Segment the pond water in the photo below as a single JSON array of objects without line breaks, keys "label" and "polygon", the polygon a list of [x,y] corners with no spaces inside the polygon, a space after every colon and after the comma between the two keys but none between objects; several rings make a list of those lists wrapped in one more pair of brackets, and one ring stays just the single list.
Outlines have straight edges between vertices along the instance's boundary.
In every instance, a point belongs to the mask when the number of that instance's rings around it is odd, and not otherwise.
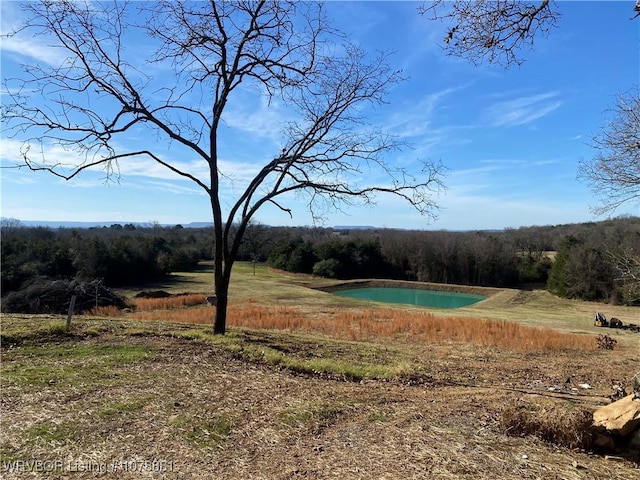
[{"label": "pond water", "polygon": [[453,309],[471,305],[487,298],[482,295],[440,291],[401,288],[371,287],[369,288],[361,288],[346,290],[335,292],[337,295],[354,298],[390,303],[396,303],[430,307]]}]

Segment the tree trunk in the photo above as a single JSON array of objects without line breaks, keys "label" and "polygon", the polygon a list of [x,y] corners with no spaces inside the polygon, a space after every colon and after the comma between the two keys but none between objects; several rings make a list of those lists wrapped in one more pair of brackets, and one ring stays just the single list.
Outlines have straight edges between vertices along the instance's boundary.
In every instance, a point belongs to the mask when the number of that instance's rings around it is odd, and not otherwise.
[{"label": "tree trunk", "polygon": [[227,314],[228,294],[228,282],[225,288],[220,288],[216,287],[216,291],[217,301],[215,317],[213,327],[213,333],[217,335],[224,335],[226,331],[226,318]]},{"label": "tree trunk", "polygon": [[225,265],[220,274],[216,271],[215,274],[215,291],[217,304],[213,327],[213,333],[217,335],[224,335],[226,332],[226,324],[228,300],[228,295],[231,273],[231,267],[228,261],[223,263]]}]

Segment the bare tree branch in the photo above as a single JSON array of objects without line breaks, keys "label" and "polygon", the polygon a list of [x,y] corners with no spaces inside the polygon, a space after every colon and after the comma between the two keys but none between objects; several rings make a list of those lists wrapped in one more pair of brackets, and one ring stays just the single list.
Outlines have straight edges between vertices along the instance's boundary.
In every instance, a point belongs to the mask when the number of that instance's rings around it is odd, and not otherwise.
[{"label": "bare tree branch", "polygon": [[636,252],[630,247],[621,246],[614,250],[607,252],[609,258],[618,274],[616,280],[620,285],[620,290],[626,304],[636,304],[640,299],[640,252]]},{"label": "bare tree branch", "polygon": [[519,55],[519,50],[525,47],[532,48],[535,37],[547,35],[555,25],[560,16],[553,2],[546,0],[531,2],[515,0],[437,0],[425,2],[418,11],[432,20],[440,20],[447,23],[448,31],[443,41],[444,47],[448,54],[468,60],[475,64],[485,63],[502,65],[506,68],[525,62]]},{"label": "bare tree branch", "polygon": [[581,161],[579,166],[578,177],[588,183],[595,195],[601,199],[601,204],[593,209],[598,214],[610,213],[627,202],[640,201],[640,88],[636,88],[618,96],[615,106],[608,111],[608,117],[600,131],[593,139],[593,147],[597,153],[591,161]]}]

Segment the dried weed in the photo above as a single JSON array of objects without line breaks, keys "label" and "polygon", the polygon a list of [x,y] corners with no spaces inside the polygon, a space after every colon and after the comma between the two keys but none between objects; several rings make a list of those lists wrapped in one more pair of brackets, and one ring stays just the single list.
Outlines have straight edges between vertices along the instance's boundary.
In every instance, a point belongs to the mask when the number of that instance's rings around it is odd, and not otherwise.
[{"label": "dried weed", "polygon": [[[228,306],[227,325],[252,329],[261,329],[326,335],[333,338],[357,341],[374,341],[382,339],[398,339],[439,344],[451,342],[470,343],[483,346],[495,346],[521,352],[572,350],[592,351],[596,349],[596,345],[590,336],[560,332],[550,328],[524,326],[515,322],[451,316],[441,317],[430,313],[414,312],[393,309],[339,310],[332,315],[318,316],[305,315],[302,311],[286,306],[263,306],[250,303],[244,306]],[[157,311],[138,311],[130,316],[142,320],[156,320],[200,325],[212,324],[215,314],[215,306]]]}]

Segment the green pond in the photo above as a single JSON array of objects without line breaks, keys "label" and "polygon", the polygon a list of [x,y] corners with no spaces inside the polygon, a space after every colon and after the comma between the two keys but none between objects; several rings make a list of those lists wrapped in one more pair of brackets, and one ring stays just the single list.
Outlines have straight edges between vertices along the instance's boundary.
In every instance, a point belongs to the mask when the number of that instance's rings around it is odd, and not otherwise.
[{"label": "green pond", "polygon": [[429,307],[451,309],[471,305],[485,299],[483,295],[428,290],[401,288],[371,287],[369,288],[361,288],[339,291],[334,293],[341,296],[376,301],[381,302],[406,304]]}]

